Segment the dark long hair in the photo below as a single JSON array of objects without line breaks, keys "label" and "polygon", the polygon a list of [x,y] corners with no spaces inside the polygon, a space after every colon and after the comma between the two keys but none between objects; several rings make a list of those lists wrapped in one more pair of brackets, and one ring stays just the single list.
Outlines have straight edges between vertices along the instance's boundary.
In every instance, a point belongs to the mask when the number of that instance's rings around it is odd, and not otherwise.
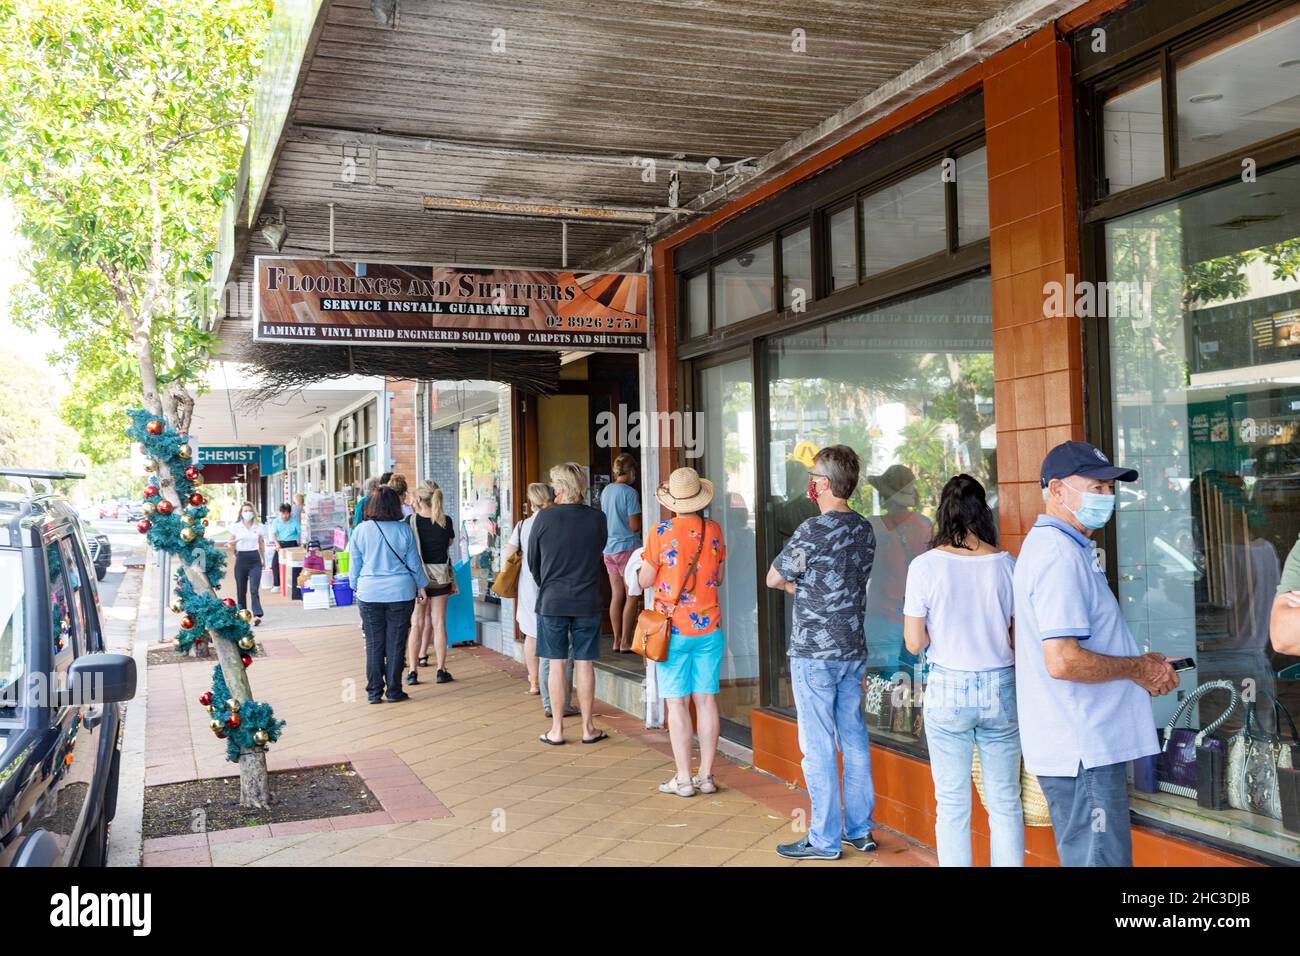
[{"label": "dark long hair", "polygon": [[971,535],[992,546],[998,546],[997,531],[991,511],[987,504],[985,490],[979,481],[965,473],[952,477],[943,488],[935,519],[934,533],[930,543],[931,548],[940,546],[969,547],[968,540]]},{"label": "dark long hair", "polygon": [[363,509],[363,520],[394,521],[401,521],[403,516],[400,496],[390,487],[383,485],[367,497]]}]

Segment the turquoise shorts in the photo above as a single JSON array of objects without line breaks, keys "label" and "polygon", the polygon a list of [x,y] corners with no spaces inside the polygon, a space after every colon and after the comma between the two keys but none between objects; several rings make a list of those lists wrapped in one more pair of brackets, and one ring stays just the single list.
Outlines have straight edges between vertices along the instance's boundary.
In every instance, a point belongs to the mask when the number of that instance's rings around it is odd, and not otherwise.
[{"label": "turquoise shorts", "polygon": [[717,694],[725,641],[723,630],[719,628],[709,633],[697,636],[682,636],[676,628],[671,628],[668,660],[656,664],[656,674],[660,696],[664,698],[688,697],[692,694]]}]

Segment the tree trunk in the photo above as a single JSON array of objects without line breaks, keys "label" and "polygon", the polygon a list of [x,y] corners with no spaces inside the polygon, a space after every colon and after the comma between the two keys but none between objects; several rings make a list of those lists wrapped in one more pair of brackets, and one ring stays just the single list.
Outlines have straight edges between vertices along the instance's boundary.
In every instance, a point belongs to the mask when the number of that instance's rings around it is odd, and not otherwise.
[{"label": "tree trunk", "polygon": [[[271,799],[265,749],[243,750],[239,759],[241,787],[240,806],[263,809],[269,807]],[[241,702],[253,699],[249,680],[237,645],[209,631],[208,640],[217,651],[217,657],[232,698]],[[201,558],[185,566],[185,575],[197,593],[214,594],[207,578]]]}]

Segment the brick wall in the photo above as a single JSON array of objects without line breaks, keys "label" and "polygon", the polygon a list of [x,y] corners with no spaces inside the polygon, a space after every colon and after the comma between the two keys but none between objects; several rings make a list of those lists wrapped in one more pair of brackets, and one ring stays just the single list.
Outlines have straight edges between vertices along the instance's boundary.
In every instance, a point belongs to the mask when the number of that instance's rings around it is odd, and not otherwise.
[{"label": "brick wall", "polygon": [[409,482],[414,483],[417,471],[416,413],[417,381],[411,380],[385,379],[385,387],[391,397],[389,405],[388,454],[391,468],[381,467],[381,471],[389,470],[406,475]]},{"label": "brick wall", "polygon": [[443,490],[445,510],[459,528],[458,495],[458,465],[459,445],[458,426],[452,425],[430,431],[425,438],[425,459],[423,475],[437,484]]},{"label": "brick wall", "polygon": [[989,183],[990,240],[1000,529],[1004,546],[1014,554],[1042,508],[1039,472],[1045,452],[1061,441],[1084,438],[1083,379],[1081,331],[1078,318],[1043,318],[1044,284],[1078,272],[1079,261],[1072,103],[1068,46],[1046,28],[989,60],[984,94]]}]

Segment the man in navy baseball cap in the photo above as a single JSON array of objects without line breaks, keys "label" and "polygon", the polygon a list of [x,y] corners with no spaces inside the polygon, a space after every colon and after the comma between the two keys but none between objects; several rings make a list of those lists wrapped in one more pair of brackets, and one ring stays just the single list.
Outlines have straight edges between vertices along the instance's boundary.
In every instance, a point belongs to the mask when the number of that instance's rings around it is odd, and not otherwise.
[{"label": "man in navy baseball cap", "polygon": [[1179,679],[1162,653],[1141,653],[1110,587],[1092,536],[1114,515],[1114,482],[1137,480],[1137,471],[1114,466],[1094,445],[1070,440],[1051,449],[1043,462],[1040,475],[1046,507],[1024,539],[1014,570],[1016,683],[1018,722],[1025,768],[1037,776],[1047,801],[1060,863],[1065,866],[1132,866],[1127,777],[1128,763],[1158,752],[1150,699],[1177,689]]},{"label": "man in navy baseball cap", "polygon": [[1046,456],[1041,467],[1040,479],[1042,487],[1048,488],[1051,479],[1063,479],[1078,475],[1082,477],[1104,481],[1135,481],[1139,477],[1137,470],[1113,466],[1103,452],[1091,444],[1080,441],[1066,441],[1053,448]]}]

